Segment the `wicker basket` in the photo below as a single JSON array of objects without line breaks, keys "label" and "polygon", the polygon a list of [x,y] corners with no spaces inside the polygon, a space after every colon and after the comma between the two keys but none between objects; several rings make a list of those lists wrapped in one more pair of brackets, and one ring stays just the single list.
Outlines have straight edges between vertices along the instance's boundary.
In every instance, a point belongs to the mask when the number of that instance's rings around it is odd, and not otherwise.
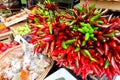
[{"label": "wicker basket", "polygon": [[[12,48],[9,49],[1,54],[0,55],[0,67],[2,67],[5,62],[5,59],[10,58],[12,58],[14,54],[13,52],[18,52],[23,51],[21,45],[17,45],[19,46],[16,46]],[[54,62],[55,61],[51,60],[51,64],[46,68],[44,72],[40,74],[36,80],[43,80],[46,76],[53,66]]]}]

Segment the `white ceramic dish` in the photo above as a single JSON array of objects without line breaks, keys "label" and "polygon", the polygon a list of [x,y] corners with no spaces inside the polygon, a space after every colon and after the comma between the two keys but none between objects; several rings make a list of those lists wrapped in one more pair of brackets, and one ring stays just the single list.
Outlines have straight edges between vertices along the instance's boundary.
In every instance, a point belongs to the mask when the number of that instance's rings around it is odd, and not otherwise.
[{"label": "white ceramic dish", "polygon": [[55,80],[62,77],[66,80],[78,80],[70,74],[66,69],[62,68],[61,68],[49,76],[44,79],[45,80]]},{"label": "white ceramic dish", "polygon": [[120,76],[116,76],[115,80],[120,80]]}]

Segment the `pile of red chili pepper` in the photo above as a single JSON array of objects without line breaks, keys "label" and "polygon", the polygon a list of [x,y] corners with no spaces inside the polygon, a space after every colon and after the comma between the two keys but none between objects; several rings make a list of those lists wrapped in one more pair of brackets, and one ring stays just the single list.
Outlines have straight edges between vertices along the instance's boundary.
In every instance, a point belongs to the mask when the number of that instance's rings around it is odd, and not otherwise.
[{"label": "pile of red chili pepper", "polygon": [[1,54],[8,49],[9,49],[13,47],[18,45],[19,43],[15,41],[11,42],[13,43],[7,44],[9,43],[0,42],[0,54]]},{"label": "pile of red chili pepper", "polygon": [[31,27],[31,32],[29,33],[32,37],[33,38],[29,41],[34,44],[35,44],[34,52],[37,53],[37,52],[46,54],[47,55],[57,61],[57,64],[61,66],[63,65],[68,68],[72,69],[76,74],[77,75],[81,75],[84,80],[90,73],[100,77],[104,74],[108,76],[109,80],[112,80],[112,77],[116,75],[120,75],[120,19],[119,17],[115,17],[113,14],[109,15],[106,14],[108,10],[108,9],[103,10],[101,9],[97,9],[95,8],[95,4],[91,5],[87,4],[87,3],[82,6],[78,6],[73,9],[71,9],[61,10],[56,4],[49,2],[51,1],[47,1],[46,0],[45,5],[35,6],[38,8],[36,12],[36,13],[28,15],[28,19]]}]

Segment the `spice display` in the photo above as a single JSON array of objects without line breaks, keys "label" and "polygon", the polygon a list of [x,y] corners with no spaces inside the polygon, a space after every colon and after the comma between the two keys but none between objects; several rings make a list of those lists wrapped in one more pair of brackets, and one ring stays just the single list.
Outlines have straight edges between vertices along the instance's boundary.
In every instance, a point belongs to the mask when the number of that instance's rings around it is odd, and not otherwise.
[{"label": "spice display", "polygon": [[32,37],[29,42],[35,44],[34,51],[35,53],[40,52],[45,52],[48,57],[52,58],[58,62],[56,63],[60,66],[64,65],[64,66],[73,70],[76,74],[77,75],[82,75],[82,78],[85,79],[89,73],[95,74],[95,75],[100,77],[104,74],[108,75],[109,80],[112,80],[112,77],[116,75],[120,75],[120,69],[119,62],[120,58],[119,54],[120,50],[119,51],[120,42],[119,38],[120,28],[120,18],[112,15],[106,15],[108,9],[103,10],[95,8],[95,4],[91,5],[87,3],[82,6],[78,6],[72,9],[67,9],[65,10],[59,9],[58,5],[46,0],[43,5],[37,5],[36,8],[39,8],[33,13],[29,14],[28,18],[30,25],[31,32],[27,35],[33,36]]}]

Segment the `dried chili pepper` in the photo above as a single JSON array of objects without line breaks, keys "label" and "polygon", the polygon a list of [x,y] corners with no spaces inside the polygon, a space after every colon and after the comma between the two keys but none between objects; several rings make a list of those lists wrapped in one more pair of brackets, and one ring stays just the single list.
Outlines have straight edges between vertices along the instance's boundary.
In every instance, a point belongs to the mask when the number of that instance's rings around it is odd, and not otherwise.
[{"label": "dried chili pepper", "polygon": [[52,40],[50,47],[50,51],[52,54],[53,49],[54,51],[55,46],[55,42],[53,41]]},{"label": "dried chili pepper", "polygon": [[120,60],[120,56],[116,48],[114,48],[114,52],[115,56],[118,60]]},{"label": "dried chili pepper", "polygon": [[108,54],[109,47],[107,43],[104,43],[104,51],[105,55],[109,55]]},{"label": "dried chili pepper", "polygon": [[113,80],[112,79],[111,73],[109,67],[105,69],[105,72],[108,77],[109,80]]},{"label": "dried chili pepper", "polygon": [[114,48],[116,47],[116,42],[114,41],[110,41],[109,43],[109,47],[110,46]]},{"label": "dried chili pepper", "polygon": [[110,59],[111,64],[118,73],[120,74],[120,70],[115,61],[114,57],[111,57],[111,61]]},{"label": "dried chili pepper", "polygon": [[48,42],[53,40],[54,38],[54,36],[52,35],[48,35],[41,39],[41,40],[46,42],[47,41]]}]

